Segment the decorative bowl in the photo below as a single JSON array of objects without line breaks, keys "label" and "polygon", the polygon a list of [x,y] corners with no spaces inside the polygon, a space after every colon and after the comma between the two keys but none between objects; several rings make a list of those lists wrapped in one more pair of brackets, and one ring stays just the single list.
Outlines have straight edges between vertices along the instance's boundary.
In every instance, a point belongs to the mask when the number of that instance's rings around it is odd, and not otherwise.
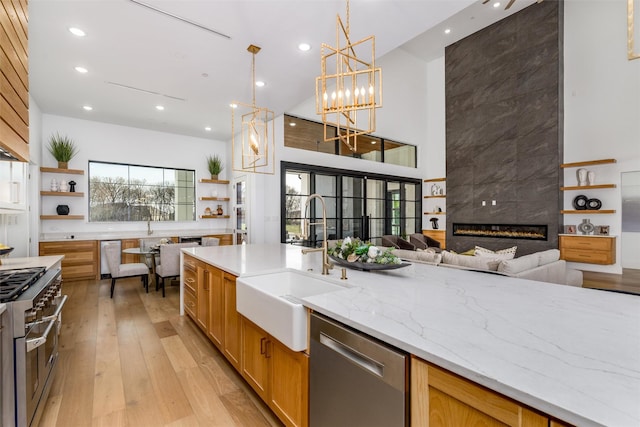
[{"label": "decorative bowl", "polygon": [[15,248],[12,247],[8,248],[0,249],[0,265],[2,265],[1,259],[4,258],[8,257],[8,256],[14,249]]},{"label": "decorative bowl", "polygon": [[359,262],[350,262],[344,259],[336,257],[330,255],[329,257],[338,264],[349,268],[354,269],[366,271],[381,270],[389,270],[401,268],[411,265],[410,263],[392,264],[365,263]]}]

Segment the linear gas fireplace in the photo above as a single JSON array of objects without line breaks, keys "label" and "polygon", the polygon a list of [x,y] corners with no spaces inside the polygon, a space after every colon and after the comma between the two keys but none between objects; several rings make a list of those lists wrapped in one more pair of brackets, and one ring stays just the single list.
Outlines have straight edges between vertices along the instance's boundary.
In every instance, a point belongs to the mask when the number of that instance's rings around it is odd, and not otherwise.
[{"label": "linear gas fireplace", "polygon": [[523,239],[530,240],[547,240],[548,236],[547,231],[547,225],[531,225],[509,224],[477,224],[453,223],[453,236],[473,236],[478,237],[501,238]]}]

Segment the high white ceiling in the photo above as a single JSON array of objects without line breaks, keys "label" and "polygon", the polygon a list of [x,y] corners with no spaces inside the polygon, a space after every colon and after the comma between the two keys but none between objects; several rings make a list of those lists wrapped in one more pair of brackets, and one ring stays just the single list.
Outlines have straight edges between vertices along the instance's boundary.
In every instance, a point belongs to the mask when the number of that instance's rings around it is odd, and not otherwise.
[{"label": "high white ceiling", "polygon": [[[273,110],[277,117],[315,94],[315,79],[320,73],[320,43],[335,44],[336,14],[346,21],[346,0],[320,0],[140,0],[152,6],[229,36],[223,37],[127,0],[30,0],[29,5],[30,92],[42,112],[224,141],[231,139],[230,102],[237,101],[252,103],[251,55],[246,49],[251,43],[263,48],[256,58],[256,80],[266,81],[266,87],[256,89],[256,104]],[[350,34],[353,41],[372,35],[376,35],[376,54],[378,58],[398,47],[426,60],[440,54],[444,46],[508,15],[502,8],[496,9],[477,0],[352,0],[350,6]],[[68,27],[79,27],[88,34],[81,39],[68,32]],[[534,0],[518,0],[509,12],[514,13]],[[296,47],[303,41],[313,46],[309,52],[301,52]],[[81,74],[73,69],[78,65],[87,68],[89,73]],[[444,36],[443,29],[452,26],[452,33]],[[83,111],[82,105],[93,106],[92,112]],[[165,111],[157,111],[155,105],[164,105]]]}]

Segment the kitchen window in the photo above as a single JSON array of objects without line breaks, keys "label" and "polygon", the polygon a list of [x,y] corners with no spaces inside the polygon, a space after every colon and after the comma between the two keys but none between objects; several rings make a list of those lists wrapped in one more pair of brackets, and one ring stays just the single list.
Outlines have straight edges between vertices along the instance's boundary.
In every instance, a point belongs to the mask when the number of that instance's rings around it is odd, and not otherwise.
[{"label": "kitchen window", "polygon": [[380,244],[382,236],[387,234],[404,235],[421,232],[420,197],[422,193],[420,180],[379,175],[363,174],[358,172],[283,162],[281,167],[282,173],[282,232],[281,241],[308,246],[317,246],[322,240],[322,226],[310,224],[307,239],[303,239],[302,220],[306,217],[312,223],[322,221],[322,206],[318,199],[314,200],[305,214],[305,204],[310,194],[319,194],[324,198],[326,207],[327,231],[327,239],[332,240],[350,236],[368,240],[375,244]]},{"label": "kitchen window", "polygon": [[191,170],[93,161],[89,161],[89,222],[154,221],[195,221],[195,171]]}]

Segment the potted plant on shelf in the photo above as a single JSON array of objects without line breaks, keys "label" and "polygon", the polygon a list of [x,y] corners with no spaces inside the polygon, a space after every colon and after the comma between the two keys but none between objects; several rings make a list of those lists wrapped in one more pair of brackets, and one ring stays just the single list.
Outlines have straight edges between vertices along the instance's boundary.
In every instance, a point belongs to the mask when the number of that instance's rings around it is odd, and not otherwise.
[{"label": "potted plant on shelf", "polygon": [[211,180],[217,180],[220,173],[223,169],[222,160],[217,154],[212,156],[208,156],[207,161],[208,165],[208,169],[211,175]]},{"label": "potted plant on shelf", "polygon": [[50,137],[49,142],[48,150],[58,162],[58,167],[61,169],[68,169],[68,163],[77,153],[77,149],[75,143],[68,136],[62,136],[58,133]]}]

